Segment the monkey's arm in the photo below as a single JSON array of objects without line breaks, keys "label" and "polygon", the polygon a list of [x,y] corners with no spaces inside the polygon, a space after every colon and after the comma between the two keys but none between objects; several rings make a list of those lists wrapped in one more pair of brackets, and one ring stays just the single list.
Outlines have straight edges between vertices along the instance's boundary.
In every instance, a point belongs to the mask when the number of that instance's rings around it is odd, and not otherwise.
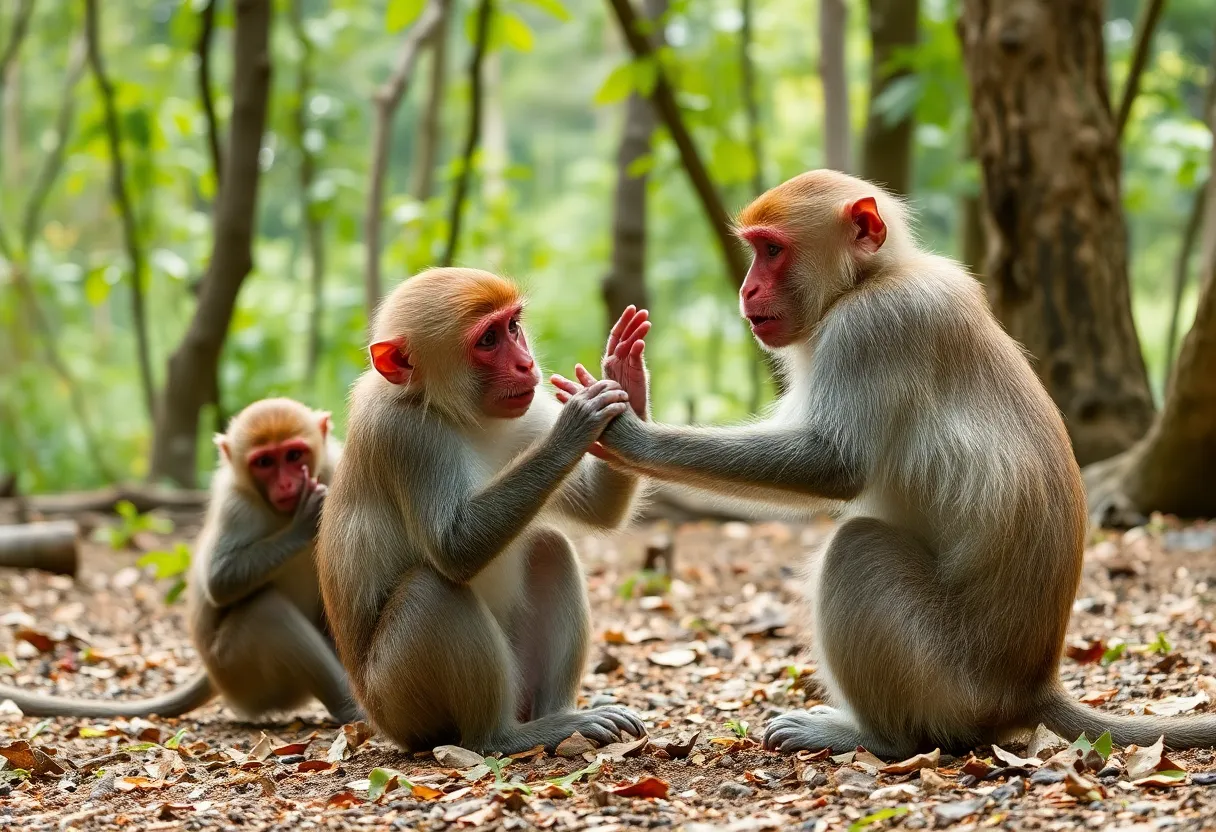
[{"label": "monkey's arm", "polygon": [[762,492],[774,490],[838,500],[848,500],[860,493],[864,483],[863,470],[851,455],[809,427],[779,427],[762,424],[729,428],[680,427],[644,422],[628,411],[611,423],[600,438],[604,446],[630,466],[652,477],[732,494],[744,489]]},{"label": "monkey's arm", "polygon": [[416,513],[429,544],[435,567],[447,580],[465,584],[511,544],[521,530],[527,527],[566,476],[575,468],[587,448],[587,439],[577,430],[570,430],[570,425],[559,421],[552,431],[481,487],[475,487],[465,472],[470,467],[459,459],[453,446],[443,454],[434,436],[425,448],[421,442],[413,442],[411,477],[403,507]]},{"label": "monkey's arm", "polygon": [[611,466],[602,460],[591,458],[582,461],[560,489],[556,504],[566,515],[577,521],[601,528],[615,528],[626,522],[632,514],[641,479],[635,472]]},{"label": "monkey's arm", "polygon": [[262,528],[260,523],[235,516],[244,512],[225,512],[218,534],[211,550],[206,575],[205,593],[212,604],[220,608],[238,602],[269,582],[283,565],[312,542],[316,531],[316,516],[306,510],[298,513],[287,527],[265,537],[249,539],[249,530]]}]

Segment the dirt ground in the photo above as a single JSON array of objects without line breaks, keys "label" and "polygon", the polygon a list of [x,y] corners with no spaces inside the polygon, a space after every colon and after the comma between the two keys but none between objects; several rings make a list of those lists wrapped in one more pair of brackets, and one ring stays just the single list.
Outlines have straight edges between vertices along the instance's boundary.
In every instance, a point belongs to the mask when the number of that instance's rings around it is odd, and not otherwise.
[{"label": "dirt ground", "polygon": [[[672,828],[702,830],[1012,829],[1216,830],[1216,763],[1211,750],[1164,754],[1158,749],[1067,749],[1057,738],[1038,736],[959,758],[939,753],[907,761],[879,761],[863,750],[833,758],[768,754],[756,742],[771,715],[819,701],[799,597],[799,565],[831,526],[826,523],[698,523],[648,526],[619,537],[581,540],[593,608],[594,640],[581,704],[621,703],[640,712],[650,729],[648,742],[626,743],[597,752],[568,745],[562,757],[537,754],[480,766],[454,752],[403,754],[358,726],[334,726],[317,706],[266,725],[240,724],[218,703],[180,720],[38,720],[0,706],[0,829],[416,829],[423,830]],[[1210,622],[1216,578],[1216,525],[1181,526],[1161,521],[1131,532],[1096,535],[1089,550],[1062,671],[1067,687],[1086,702],[1115,712],[1203,713],[1216,707],[1216,634]],[[0,680],[80,696],[138,696],[161,692],[196,668],[179,603],[163,603],[169,583],[133,566],[140,552],[89,543],[78,580],[23,571],[0,573]],[[181,517],[172,536],[137,535],[135,546],[153,550],[191,534],[195,520]],[[650,554],[672,553],[671,580],[639,570]]]}]

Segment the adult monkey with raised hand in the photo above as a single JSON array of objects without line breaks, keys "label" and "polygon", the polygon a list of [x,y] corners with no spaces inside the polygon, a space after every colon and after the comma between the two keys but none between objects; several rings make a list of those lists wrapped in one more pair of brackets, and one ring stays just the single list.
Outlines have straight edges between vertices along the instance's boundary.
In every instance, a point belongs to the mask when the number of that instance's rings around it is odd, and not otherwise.
[{"label": "adult monkey with raised hand", "polygon": [[403,282],[380,306],[373,329],[372,366],[354,385],[344,457],[328,497],[319,537],[318,560],[327,613],[358,699],[378,729],[403,748],[418,750],[452,740],[474,750],[512,753],[541,745],[551,748],[577,730],[597,744],[646,731],[635,715],[619,706],[574,710],[588,645],[589,615],[583,576],[573,546],[558,528],[566,520],[609,529],[631,515],[638,479],[586,455],[609,421],[631,407],[645,416],[645,379],[627,391],[613,381],[596,382],[561,406],[549,395],[536,395],[540,376],[522,325],[523,301],[513,283],[473,268],[430,269]]},{"label": "adult monkey with raised hand", "polygon": [[[689,428],[650,424],[623,414],[600,437],[608,453],[649,476],[737,495],[766,498],[791,505],[835,507],[842,523],[812,567],[809,589],[820,675],[834,704],[777,716],[766,728],[765,743],[778,750],[865,747],[885,756],[902,757],[921,749],[970,747],[1041,722],[1065,738],[1109,732],[1118,744],[1151,744],[1162,734],[1172,746],[1216,745],[1216,716],[1122,716],[1083,707],[1058,682],[1057,667],[1079,577],[1087,524],[1081,481],[1061,418],[1019,347],[994,320],[978,283],[956,263],[918,249],[900,202],[869,182],[824,170],[805,173],[759,196],[738,218],[739,234],[753,249],[754,259],[740,293],[741,310],[761,344],[781,359],[789,386],[770,419],[729,428]],[[596,379],[579,366],[578,381],[555,380],[567,396]],[[638,370],[625,362],[611,374]]]},{"label": "adult monkey with raised hand", "polygon": [[265,399],[249,405],[232,419],[226,433],[215,437],[219,453],[207,516],[196,544],[188,589],[187,621],[204,669],[183,685],[163,695],[145,699],[111,702],[48,696],[0,684],[0,700],[11,698],[26,715],[88,717],[179,716],[205,704],[217,694],[242,717],[255,719],[271,711],[293,708],[315,695],[337,721],[347,722],[359,715],[334,648],[325,634],[313,548],[320,512],[340,446],[331,434],[330,416],[289,399]]}]

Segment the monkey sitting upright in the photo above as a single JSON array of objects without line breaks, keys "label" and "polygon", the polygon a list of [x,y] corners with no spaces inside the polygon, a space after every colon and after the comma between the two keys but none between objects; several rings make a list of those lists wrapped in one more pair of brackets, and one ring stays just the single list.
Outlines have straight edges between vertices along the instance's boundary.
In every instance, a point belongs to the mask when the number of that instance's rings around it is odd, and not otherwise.
[{"label": "monkey sitting upright", "polygon": [[[861,745],[883,756],[903,757],[923,748],[969,748],[1041,722],[1066,738],[1110,732],[1116,744],[1152,744],[1161,734],[1175,748],[1216,744],[1216,716],[1125,716],[1089,709],[1071,698],[1058,681],[1057,668],[1079,578],[1087,527],[1085,495],[1062,419],[1019,347],[995,321],[978,283],[954,262],[919,250],[898,200],[868,182],[823,169],[803,174],[759,196],[739,217],[740,233],[755,253],[740,294],[741,310],[761,344],[781,358],[789,386],[772,417],[752,425],[725,428],[657,426],[625,413],[606,428],[600,440],[607,453],[646,475],[729,494],[802,506],[833,506],[843,520],[814,566],[809,587],[820,676],[834,705],[780,715],[766,727],[765,742],[770,748],[848,750]],[[596,379],[579,367],[578,381],[556,380],[564,396],[577,395]],[[609,378],[623,377],[629,362],[607,370]]]},{"label": "monkey sitting upright", "polygon": [[250,405],[233,418],[226,434],[215,437],[221,455],[212,482],[209,510],[195,547],[188,592],[188,619],[191,635],[205,669],[179,688],[151,699],[111,702],[45,696],[0,684],[0,700],[12,699],[25,714],[84,717],[178,716],[203,705],[218,692],[239,716],[254,719],[270,711],[292,708],[315,696],[336,720],[346,722],[358,717],[344,671],[322,626],[323,615],[313,550],[317,524],[340,445],[330,434],[330,416],[288,399],[266,399]]},{"label": "monkey sitting upright", "polygon": [[607,529],[630,517],[638,479],[586,454],[609,421],[632,406],[645,415],[646,383],[627,391],[615,382],[600,382],[573,398],[564,409],[549,395],[537,395],[539,369],[529,349],[521,319],[523,302],[512,282],[472,268],[430,269],[405,281],[385,299],[375,319],[371,368],[353,386],[346,452],[329,493],[318,540],[318,563],[327,614],[358,700],[379,730],[407,750],[455,741],[472,750],[512,753],[540,745],[551,748],[577,730],[595,743],[610,743],[624,730],[639,736],[646,732],[639,719],[622,707],[574,710],[588,645],[589,615],[583,576],[574,548],[554,524],[568,519]]}]

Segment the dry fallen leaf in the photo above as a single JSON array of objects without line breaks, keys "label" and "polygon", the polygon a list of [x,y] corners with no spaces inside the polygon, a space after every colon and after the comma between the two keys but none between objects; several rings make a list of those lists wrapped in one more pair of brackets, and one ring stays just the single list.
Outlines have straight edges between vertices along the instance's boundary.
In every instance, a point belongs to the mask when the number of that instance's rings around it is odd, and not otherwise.
[{"label": "dry fallen leaf", "polygon": [[681,648],[665,651],[652,652],[646,657],[650,663],[658,666],[675,668],[686,666],[693,663],[697,660],[697,654],[694,650]]},{"label": "dry fallen leaf", "polygon": [[876,774],[886,765],[883,761],[863,747],[859,746],[854,753],[852,763],[860,768],[868,774]]},{"label": "dry fallen leaf", "polygon": [[296,770],[299,772],[328,772],[332,771],[337,767],[336,763],[325,760],[315,760],[306,760],[297,764]]},{"label": "dry fallen leaf", "polygon": [[1043,758],[1043,754],[1070,745],[1067,741],[1060,737],[1040,723],[1034,731],[1027,748],[1027,753],[1029,757]]},{"label": "dry fallen leaf", "polygon": [[622,783],[607,789],[613,795],[624,797],[660,798],[666,798],[669,790],[669,784],[664,780],[651,776],[647,776],[633,783]]},{"label": "dry fallen leaf", "polygon": [[444,796],[444,792],[423,784],[413,784],[411,789],[412,795],[416,798],[424,800],[436,800]]},{"label": "dry fallen leaf", "polygon": [[257,741],[246,755],[253,760],[263,761],[270,757],[273,751],[274,744],[266,733],[262,732]]},{"label": "dry fallen leaf", "polygon": [[922,768],[919,773],[921,788],[928,793],[932,793],[944,790],[951,787],[950,782],[945,778],[934,770],[929,768]]},{"label": "dry fallen leaf", "polygon": [[683,759],[690,754],[700,736],[700,730],[688,737],[673,739],[658,739],[650,741],[652,746],[664,752],[672,759]]},{"label": "dry fallen leaf", "polygon": [[1067,657],[1081,664],[1090,664],[1099,661],[1105,652],[1106,648],[1105,643],[1100,639],[1090,641],[1073,641],[1068,644],[1066,650]]},{"label": "dry fallen leaf", "polygon": [[13,769],[24,769],[37,776],[58,776],[64,774],[64,768],[49,755],[40,749],[32,747],[26,740],[17,740],[5,746],[0,746],[0,756],[4,757]]},{"label": "dry fallen leaf", "polygon": [[1119,692],[1118,688],[1087,691],[1078,699],[1081,703],[1093,706],[1108,702],[1116,696]]},{"label": "dry fallen leaf", "polygon": [[438,763],[443,766],[460,769],[464,769],[481,764],[483,759],[482,755],[459,746],[449,745],[443,745],[433,749],[432,753]]},{"label": "dry fallen leaf", "polygon": [[130,792],[138,790],[145,791],[157,790],[166,787],[166,782],[162,780],[154,780],[150,778],[138,776],[116,778],[115,785],[116,790],[122,792]]},{"label": "dry fallen leaf", "polygon": [[1066,793],[1073,796],[1087,800],[1100,800],[1105,797],[1105,791],[1101,786],[1078,773],[1071,770],[1066,773],[1064,784]]},{"label": "dry fallen leaf", "polygon": [[326,802],[326,808],[331,808],[344,809],[360,805],[362,801],[351,791],[342,791],[330,796]]},{"label": "dry fallen leaf", "polygon": [[980,781],[996,768],[990,762],[984,759],[978,758],[972,754],[967,757],[960,769],[965,773],[975,777]]},{"label": "dry fallen leaf", "polygon": [[936,769],[940,761],[941,753],[940,749],[935,749],[930,753],[919,754],[902,761],[880,767],[879,772],[886,774],[904,774],[923,769]]},{"label": "dry fallen leaf", "polygon": [[54,651],[57,640],[46,634],[31,628],[23,627],[16,630],[13,634],[14,640],[27,642],[35,647],[40,651],[44,653],[49,653]]},{"label": "dry fallen leaf", "polygon": [[463,826],[470,826],[479,827],[490,823],[500,817],[502,813],[502,804],[495,802],[491,802],[487,806],[465,815],[457,818],[456,822]]},{"label": "dry fallen leaf", "polygon": [[1210,701],[1208,694],[1202,690],[1193,696],[1183,697],[1172,695],[1146,704],[1144,710],[1145,714],[1153,714],[1163,716],[1173,716],[1193,711],[1199,706]]},{"label": "dry fallen leaf", "polygon": [[1033,757],[1021,757],[1003,749],[996,745],[991,745],[995,757],[1007,766],[1025,768],[1037,768],[1043,764],[1041,760]]},{"label": "dry fallen leaf", "polygon": [[1152,746],[1144,747],[1133,745],[1128,746],[1125,751],[1125,765],[1127,777],[1134,782],[1142,779],[1154,773],[1166,771],[1185,771],[1185,767],[1170,759],[1164,752],[1164,738],[1162,735]]},{"label": "dry fallen leaf", "polygon": [[649,743],[649,737],[643,737],[634,741],[613,743],[602,747],[594,752],[597,759],[608,760],[622,760],[627,757],[635,757],[640,755],[645,749]]},{"label": "dry fallen leaf", "polygon": [[580,733],[576,731],[575,733],[560,742],[556,747],[555,751],[558,756],[570,759],[581,758],[583,754],[594,751],[595,745]]}]

